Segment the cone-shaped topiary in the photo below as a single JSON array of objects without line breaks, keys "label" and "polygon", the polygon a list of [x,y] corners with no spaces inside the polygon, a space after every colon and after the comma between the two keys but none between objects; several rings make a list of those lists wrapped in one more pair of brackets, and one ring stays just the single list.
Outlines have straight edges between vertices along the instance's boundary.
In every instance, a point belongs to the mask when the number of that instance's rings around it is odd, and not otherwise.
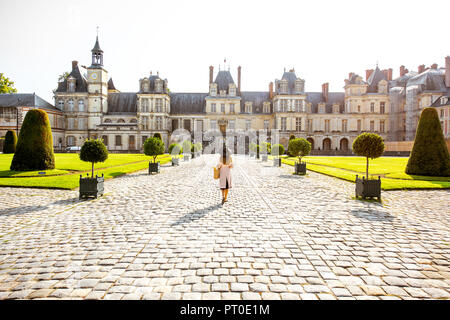
[{"label": "cone-shaped topiary", "polygon": [[98,162],[104,162],[108,157],[108,152],[106,147],[102,141],[98,139],[89,139],[91,140],[86,140],[81,148],[79,156],[82,161],[88,162],[92,162],[92,178],[94,178],[94,164]]},{"label": "cone-shaped topiary", "polygon": [[369,158],[374,159],[379,157],[383,154],[384,150],[384,143],[382,137],[376,134],[372,133],[362,133],[355,139],[352,146],[353,152],[357,155],[366,157],[366,179],[368,179],[369,163]]},{"label": "cone-shaped topiary", "polygon": [[443,134],[437,111],[433,107],[423,108],[419,121],[413,146],[410,157],[407,164],[405,172],[409,174],[432,176],[450,176],[450,159],[449,152],[446,145]]},{"label": "cone-shaped topiary", "polygon": [[154,137],[159,139],[162,140],[162,137],[160,133],[156,133],[155,132]]},{"label": "cone-shaped topiary", "polygon": [[6,154],[10,154],[15,153],[16,149],[17,141],[17,136],[15,131],[8,130],[5,136],[3,147],[3,153]]},{"label": "cone-shaped topiary", "polygon": [[301,158],[304,156],[310,155],[309,154],[311,150],[311,143],[305,139],[303,138],[295,138],[297,139],[292,139],[289,141],[288,150],[289,154],[290,154],[295,157],[299,157],[299,161],[301,164]]},{"label": "cone-shaped topiary", "polygon": [[49,119],[47,114],[45,111],[37,109],[33,109],[28,111],[23,122],[19,135],[16,150],[11,165],[10,169],[14,171],[28,171],[54,169],[55,167],[55,163],[53,149],[53,139]]},{"label": "cone-shaped topiary", "polygon": [[161,139],[153,137],[154,138],[149,138],[145,141],[144,146],[144,153],[148,156],[153,156],[154,163],[156,163],[156,157],[159,155],[164,154],[164,144]]}]

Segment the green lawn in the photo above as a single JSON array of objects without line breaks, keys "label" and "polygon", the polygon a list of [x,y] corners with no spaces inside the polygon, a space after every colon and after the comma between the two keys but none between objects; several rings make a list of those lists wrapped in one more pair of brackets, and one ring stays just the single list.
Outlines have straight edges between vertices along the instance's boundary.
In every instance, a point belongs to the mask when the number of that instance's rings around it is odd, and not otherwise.
[{"label": "green lawn", "polygon": [[[0,186],[11,186],[34,187],[68,189],[73,189],[79,187],[79,178],[80,174],[86,175],[86,172],[91,170],[91,164],[79,160],[79,155],[74,153],[68,154],[55,154],[55,163],[56,169],[43,171],[30,171],[22,172],[8,171],[13,155],[6,155],[0,154]],[[103,172],[105,179],[107,179],[148,168],[148,161],[153,158],[140,154],[109,154],[108,160],[103,163],[97,163],[95,166],[95,174],[100,176]],[[157,159],[162,164],[172,161],[170,155],[166,154],[158,157]],[[38,174],[46,171],[45,175]]]},{"label": "green lawn", "polygon": [[[381,186],[383,190],[408,189],[448,188],[450,188],[450,177],[437,177],[408,175],[404,172],[408,159],[405,157],[383,157],[369,161],[369,175],[376,179],[380,174],[382,183]],[[354,182],[357,174],[360,176],[365,175],[365,167],[366,161],[364,157],[337,157],[309,156],[302,159],[309,164],[306,169]],[[293,166],[298,158],[287,157],[283,157],[282,162]]]}]

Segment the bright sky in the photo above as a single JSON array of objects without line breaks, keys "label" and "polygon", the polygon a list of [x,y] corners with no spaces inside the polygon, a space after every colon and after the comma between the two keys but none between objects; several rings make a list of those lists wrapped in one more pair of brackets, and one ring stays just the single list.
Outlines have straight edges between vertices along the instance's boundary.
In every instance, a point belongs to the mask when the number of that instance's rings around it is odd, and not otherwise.
[{"label": "bright sky", "polygon": [[351,71],[365,77],[365,69],[374,68],[377,60],[381,69],[394,68],[394,78],[398,76],[399,66],[403,64],[410,70],[416,70],[419,64],[444,66],[444,59],[450,52],[447,36],[449,27],[446,15],[450,10],[450,1],[425,0],[419,1],[349,1],[310,1],[260,0],[194,1],[159,0],[155,1],[124,1],[0,0],[0,20],[2,24],[2,34],[0,42],[0,71],[13,80],[19,92],[34,92],[53,104],[52,89],[56,88],[58,75],[71,69],[71,60],[78,60],[81,65],[89,66],[98,25],[100,45],[104,52],[104,66],[121,92],[138,91],[139,79],[149,75],[150,70],[168,80],[172,92],[208,92],[209,65],[213,65],[217,72],[225,57],[236,83],[236,67],[242,65],[242,91],[267,91],[269,82],[281,78],[284,69],[295,68],[297,75],[306,80],[306,91],[320,91],[322,82],[330,82],[330,91],[343,91],[344,80]]}]

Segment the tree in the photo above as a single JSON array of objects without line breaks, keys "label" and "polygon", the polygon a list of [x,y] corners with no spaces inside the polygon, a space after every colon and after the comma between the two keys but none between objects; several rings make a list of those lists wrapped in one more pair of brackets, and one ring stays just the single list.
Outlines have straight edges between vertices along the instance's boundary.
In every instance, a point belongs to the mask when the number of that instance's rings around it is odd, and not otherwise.
[{"label": "tree", "polygon": [[280,155],[284,154],[284,146],[281,144],[276,144],[271,147],[271,155],[274,156],[282,156]]},{"label": "tree", "polygon": [[105,162],[108,157],[108,152],[106,147],[103,142],[99,139],[89,139],[91,140],[86,140],[81,148],[79,158],[83,161],[92,163],[92,179],[94,176],[94,164],[98,162]]},{"label": "tree", "polygon": [[14,88],[14,82],[12,81],[8,78],[2,73],[0,73],[0,94],[15,93],[18,91],[16,90],[18,89]]},{"label": "tree", "polygon": [[162,140],[162,137],[160,133],[156,133],[155,132],[154,137],[159,139]]},{"label": "tree", "polygon": [[291,134],[289,140],[290,141],[296,138],[295,135]]},{"label": "tree", "polygon": [[3,148],[3,153],[6,154],[10,154],[15,153],[16,149],[17,141],[17,136],[15,131],[8,130],[5,136]]},{"label": "tree", "polygon": [[49,119],[47,113],[43,110],[37,109],[33,109],[28,111],[23,122],[19,135],[16,150],[11,165],[10,169],[14,171],[28,171],[54,169],[55,165],[52,134]]},{"label": "tree", "polygon": [[369,165],[369,158],[374,159],[379,157],[383,154],[384,150],[384,144],[383,140],[379,135],[372,133],[362,133],[355,139],[352,146],[353,152],[357,155],[366,157],[366,179],[368,179]]},{"label": "tree", "polygon": [[299,163],[301,163],[301,158],[304,156],[310,155],[309,154],[311,150],[311,143],[306,140],[307,139],[301,138],[297,138],[289,141],[288,150],[288,151],[292,156],[300,158],[299,159]]},{"label": "tree", "polygon": [[[68,77],[70,73],[66,71],[67,72],[64,72],[60,75],[58,77],[58,83],[62,82]],[[53,91],[53,93],[55,93],[57,89],[56,87]]]},{"label": "tree", "polygon": [[450,159],[449,152],[446,145],[441,126],[437,112],[435,108],[430,107],[423,109],[419,121],[413,146],[410,157],[407,164],[405,172],[408,174],[436,176],[450,176]]},{"label": "tree", "polygon": [[152,156],[154,161],[154,163],[156,163],[156,159],[158,155],[164,154],[164,144],[161,139],[153,137],[154,138],[149,138],[145,141],[144,146],[144,153],[148,156]]}]

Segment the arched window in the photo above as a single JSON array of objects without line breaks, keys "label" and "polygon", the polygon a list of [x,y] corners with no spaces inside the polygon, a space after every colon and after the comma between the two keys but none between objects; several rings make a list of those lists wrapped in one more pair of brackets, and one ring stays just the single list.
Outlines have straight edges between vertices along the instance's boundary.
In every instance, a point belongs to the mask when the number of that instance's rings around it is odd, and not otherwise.
[{"label": "arched window", "polygon": [[125,123],[124,119],[119,119],[117,123]]},{"label": "arched window", "polygon": [[347,138],[343,138],[342,140],[341,138],[340,145],[340,150],[345,151],[349,150],[348,149],[348,147],[349,143]]},{"label": "arched window", "polygon": [[68,102],[68,111],[74,111],[74,103],[73,99],[70,99]]},{"label": "arched window", "polygon": [[112,122],[111,119],[106,119],[105,118],[104,123],[111,123]]},{"label": "arched window", "polygon": [[130,123],[137,123],[137,119],[132,119],[131,118]]},{"label": "arched window", "polygon": [[321,149],[326,150],[331,150],[331,140],[329,138],[325,138],[323,141],[323,148]]},{"label": "arched window", "polygon": [[314,150],[314,139],[312,138],[307,138],[307,141],[310,142],[311,146],[311,150]]}]

